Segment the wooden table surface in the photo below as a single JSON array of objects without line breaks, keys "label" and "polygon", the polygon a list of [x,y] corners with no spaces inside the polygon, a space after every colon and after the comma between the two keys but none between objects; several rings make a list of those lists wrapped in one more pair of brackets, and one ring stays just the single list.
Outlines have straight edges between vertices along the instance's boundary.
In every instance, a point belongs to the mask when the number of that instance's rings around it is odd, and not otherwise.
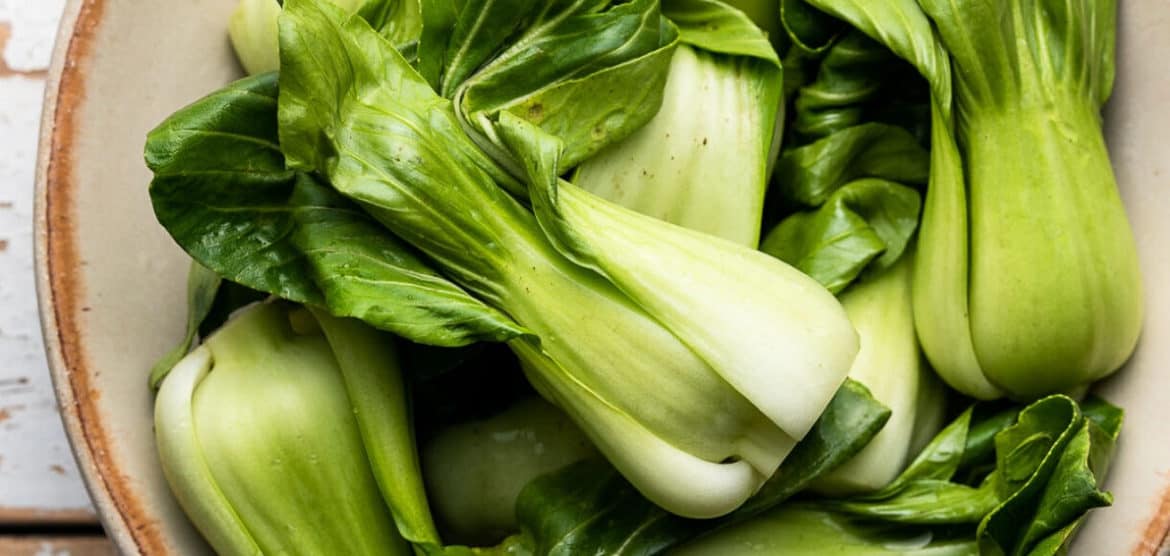
[{"label": "wooden table surface", "polygon": [[0,556],[66,554],[81,556],[114,554],[114,549],[103,536],[64,434],[45,360],[34,292],[32,230],[34,170],[42,99],[52,47],[64,0],[0,0]]}]

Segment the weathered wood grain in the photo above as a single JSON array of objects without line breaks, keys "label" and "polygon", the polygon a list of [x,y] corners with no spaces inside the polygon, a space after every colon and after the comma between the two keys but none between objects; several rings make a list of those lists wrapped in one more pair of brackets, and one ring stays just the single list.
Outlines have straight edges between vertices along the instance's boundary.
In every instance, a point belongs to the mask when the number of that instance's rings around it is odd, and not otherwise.
[{"label": "weathered wood grain", "polygon": [[[59,17],[65,3],[60,0],[0,0],[0,524],[21,523],[93,523],[97,522],[64,435],[45,361],[34,293],[32,250],[32,228],[34,168],[45,75]],[[9,554],[4,544],[0,541],[0,554]]]},{"label": "weathered wood grain", "polygon": [[33,536],[16,536],[10,537],[0,536],[0,554],[7,556],[114,556],[118,553],[111,542],[104,537],[96,536],[71,537]]}]

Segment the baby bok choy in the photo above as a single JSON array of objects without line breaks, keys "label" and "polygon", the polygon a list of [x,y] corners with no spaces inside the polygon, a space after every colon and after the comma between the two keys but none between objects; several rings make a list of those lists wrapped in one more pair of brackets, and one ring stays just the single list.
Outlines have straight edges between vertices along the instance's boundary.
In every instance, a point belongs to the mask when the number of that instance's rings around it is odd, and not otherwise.
[{"label": "baby bok choy", "polygon": [[[756,251],[626,211],[571,185],[545,181],[546,172],[526,172],[546,224],[500,186],[497,162],[469,137],[453,102],[437,94],[400,52],[361,15],[351,16],[330,3],[288,0],[281,15],[279,95],[258,76],[185,110],[156,130],[159,141],[148,144],[148,158],[157,174],[151,192],[159,219],[195,260],[234,281],[363,319],[417,341],[455,345],[483,339],[506,340],[538,391],[565,411],[615,467],[649,498],[674,513],[705,518],[731,512],[758,489],[811,427],[841,385],[857,349],[857,338],[840,305],[824,288],[795,269]],[[560,164],[542,157],[549,136],[528,121],[503,110],[490,128],[516,162],[555,173]],[[241,155],[256,153],[256,164],[214,169],[223,159],[197,153],[220,144],[240,145]],[[246,109],[278,116],[247,121],[204,115]],[[202,180],[203,173],[178,170],[193,165],[211,171],[217,180]],[[198,132],[222,125],[233,125],[231,134]],[[236,135],[259,135],[264,141],[235,141]]]},{"label": "baby bok choy", "polygon": [[[914,306],[918,335],[931,364],[950,385],[968,395],[986,399],[1004,396],[1025,399],[1081,387],[1118,369],[1133,351],[1142,325],[1141,286],[1134,242],[1117,189],[1102,133],[1100,109],[1111,93],[1114,71],[1116,0],[943,1],[935,0],[882,2],[810,0],[811,5],[844,19],[913,64],[930,83],[932,92],[932,163],[915,271]],[[972,41],[972,29],[977,29],[991,39]]]},{"label": "baby bok choy", "polygon": [[[922,2],[953,61],[956,89],[957,135],[965,165],[967,207],[929,205],[923,237],[963,234],[952,212],[966,209],[969,234],[967,264],[951,267],[952,253],[942,241],[924,243],[921,276],[935,272],[960,272],[970,277],[966,294],[971,336],[979,366],[990,383],[1013,397],[1031,397],[1084,385],[1118,369],[1134,349],[1142,321],[1140,276],[1133,237],[1120,199],[1101,128],[1100,108],[1110,95],[1114,76],[1115,0],[1058,0],[1019,2],[1000,0],[985,6],[975,2]],[[924,329],[960,308],[955,304],[930,303],[919,313]],[[922,280],[923,298],[933,298],[957,278],[946,276],[936,282]],[[975,47],[966,40],[972,27],[1003,38]],[[928,355],[950,348],[932,339],[924,343]]]},{"label": "baby bok choy", "polygon": [[402,379],[390,338],[354,320],[337,318],[278,301],[249,306],[188,354],[163,378],[155,403],[156,438],[163,472],[182,508],[219,554],[339,553],[352,554],[411,554],[408,542],[439,543],[424,495]]}]

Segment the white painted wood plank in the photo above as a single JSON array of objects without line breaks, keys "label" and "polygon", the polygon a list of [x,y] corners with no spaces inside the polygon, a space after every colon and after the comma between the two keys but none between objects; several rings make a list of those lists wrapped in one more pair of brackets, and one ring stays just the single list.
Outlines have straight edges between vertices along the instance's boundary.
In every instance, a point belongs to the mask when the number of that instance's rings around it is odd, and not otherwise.
[{"label": "white painted wood plank", "polygon": [[32,211],[34,167],[45,75],[63,0],[0,0],[0,522],[93,522],[95,518],[64,435],[45,361],[35,301],[32,256]]},{"label": "white painted wood plank", "polygon": [[94,536],[72,537],[0,537],[0,554],[7,556],[115,556],[117,552],[111,542],[103,537]]}]

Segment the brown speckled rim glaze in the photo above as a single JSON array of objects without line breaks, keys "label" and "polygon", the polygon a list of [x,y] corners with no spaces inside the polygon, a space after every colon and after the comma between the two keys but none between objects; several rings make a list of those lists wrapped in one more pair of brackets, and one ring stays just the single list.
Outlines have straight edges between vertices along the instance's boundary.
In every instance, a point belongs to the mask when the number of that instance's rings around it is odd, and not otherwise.
[{"label": "brown speckled rim glaze", "polygon": [[70,0],[64,9],[46,90],[37,165],[34,227],[37,293],[49,366],[65,428],[87,488],[106,532],[123,554],[164,554],[164,544],[154,520],[144,511],[138,495],[130,489],[109,457],[109,438],[95,403],[96,395],[90,384],[91,373],[83,346],[86,334],[79,328],[81,291],[80,260],[76,244],[74,150],[80,108],[86,96],[87,70],[95,33],[102,22],[104,0]]},{"label": "brown speckled rim glaze", "polygon": [[[77,135],[80,109],[86,97],[87,67],[96,30],[102,23],[104,0],[69,0],[63,14],[47,85],[37,166],[35,206],[35,234],[36,284],[48,361],[67,435],[91,497],[108,535],[124,554],[165,555],[167,548],[155,518],[145,511],[141,493],[134,492],[110,456],[109,437],[95,402],[97,394],[89,383],[92,375],[83,345],[87,339],[79,324],[83,289],[75,223],[76,208],[74,194],[78,185],[74,175],[73,143]],[[1145,556],[1170,550],[1170,488],[1162,493],[1160,506],[1144,528],[1141,542],[1132,554]]]}]

